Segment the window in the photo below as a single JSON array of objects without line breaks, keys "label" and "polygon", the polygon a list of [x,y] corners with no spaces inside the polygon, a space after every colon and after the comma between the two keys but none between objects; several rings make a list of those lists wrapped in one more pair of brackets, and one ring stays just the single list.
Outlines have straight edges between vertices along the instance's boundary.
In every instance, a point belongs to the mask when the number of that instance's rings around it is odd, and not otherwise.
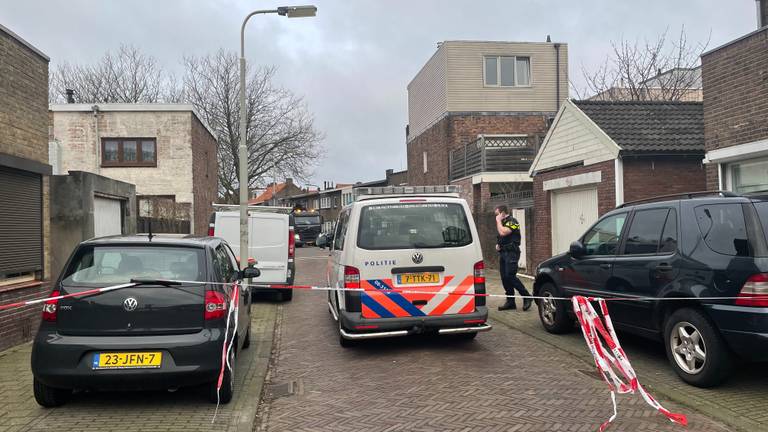
[{"label": "window", "polygon": [[428,167],[427,152],[423,152],[423,173],[427,173],[428,171]]},{"label": "window", "polygon": [[662,254],[674,253],[677,249],[677,243],[678,239],[677,232],[677,224],[676,211],[672,208],[668,214],[661,240],[661,244],[658,252]]},{"label": "window", "polygon": [[348,205],[352,203],[354,199],[354,195],[351,191],[349,192],[343,192],[342,195],[342,202],[344,206]]},{"label": "window", "polygon": [[622,213],[605,218],[600,221],[591,229],[587,232],[583,238],[583,243],[586,250],[586,255],[615,255],[627,214]]},{"label": "window", "polygon": [[517,87],[530,85],[530,58],[517,56],[486,56],[484,59],[484,80],[485,86],[498,87]]},{"label": "window", "polygon": [[320,202],[320,208],[323,209],[327,209],[331,207],[331,197],[325,196],[326,197],[321,197]]},{"label": "window", "polygon": [[768,191],[768,158],[729,164],[727,170],[729,173],[730,188],[735,192],[740,193],[748,193],[753,192]]},{"label": "window", "polygon": [[219,245],[215,250],[214,261],[214,266],[216,269],[217,275],[220,280],[224,282],[233,282],[235,278],[236,267],[235,267],[223,245]]},{"label": "window", "polygon": [[102,138],[102,166],[134,167],[147,166],[152,167],[156,166],[156,142],[155,138]]},{"label": "window", "polygon": [[697,222],[705,242],[710,249],[721,254],[733,256],[750,256],[750,250],[743,210],[741,204],[713,204],[696,207],[695,212]]},{"label": "window", "polygon": [[338,223],[336,224],[336,228],[333,241],[333,249],[338,251],[343,250],[343,247],[348,225],[348,221],[349,211],[344,211],[340,216]]},{"label": "window", "polygon": [[754,205],[763,228],[763,233],[768,241],[768,201],[763,201],[761,202],[756,202]]},{"label": "window", "polygon": [[669,209],[655,209],[651,210],[636,211],[628,231],[626,242],[624,248],[624,254],[629,255],[656,254],[659,250],[662,236]]},{"label": "window", "polygon": [[466,246],[472,242],[472,236],[463,207],[457,204],[441,203],[410,203],[408,204],[392,204],[370,205],[363,208],[360,217],[360,224],[357,243],[359,247],[370,250],[424,248],[441,248]]}]

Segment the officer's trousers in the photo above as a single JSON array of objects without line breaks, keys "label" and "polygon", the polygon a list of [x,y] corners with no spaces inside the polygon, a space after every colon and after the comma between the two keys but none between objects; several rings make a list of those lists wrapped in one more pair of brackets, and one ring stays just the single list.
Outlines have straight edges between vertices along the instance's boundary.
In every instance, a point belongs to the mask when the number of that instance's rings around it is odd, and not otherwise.
[{"label": "officer's trousers", "polygon": [[517,276],[519,256],[517,253],[501,251],[500,256],[500,261],[499,265],[501,278],[504,289],[507,296],[513,296],[507,298],[507,302],[511,304],[515,303],[514,297],[516,289],[521,296],[530,296],[530,294]]}]

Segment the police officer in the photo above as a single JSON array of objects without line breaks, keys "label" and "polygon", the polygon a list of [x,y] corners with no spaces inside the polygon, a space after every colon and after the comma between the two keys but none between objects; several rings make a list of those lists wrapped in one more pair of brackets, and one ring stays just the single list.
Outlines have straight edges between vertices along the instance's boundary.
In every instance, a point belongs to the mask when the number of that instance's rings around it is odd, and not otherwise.
[{"label": "police officer", "polygon": [[500,273],[503,286],[507,296],[506,302],[497,309],[501,310],[517,309],[514,298],[515,293],[515,289],[524,297],[523,302],[523,310],[526,311],[531,307],[532,300],[529,293],[517,276],[518,264],[520,257],[520,249],[521,235],[519,222],[509,214],[508,208],[504,205],[500,205],[495,208],[496,228],[498,234],[496,248],[500,255]]}]

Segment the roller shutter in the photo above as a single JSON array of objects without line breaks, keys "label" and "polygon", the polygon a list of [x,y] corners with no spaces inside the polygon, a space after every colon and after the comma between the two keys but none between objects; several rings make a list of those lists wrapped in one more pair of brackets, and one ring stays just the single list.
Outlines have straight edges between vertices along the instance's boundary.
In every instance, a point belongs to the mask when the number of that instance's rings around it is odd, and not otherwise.
[{"label": "roller shutter", "polygon": [[42,175],[5,167],[0,167],[0,278],[18,273],[42,270]]}]

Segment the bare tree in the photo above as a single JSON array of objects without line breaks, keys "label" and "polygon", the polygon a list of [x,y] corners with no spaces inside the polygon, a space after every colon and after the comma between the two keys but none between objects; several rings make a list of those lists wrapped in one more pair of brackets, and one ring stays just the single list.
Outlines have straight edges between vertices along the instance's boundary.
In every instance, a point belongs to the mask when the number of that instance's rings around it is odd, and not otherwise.
[{"label": "bare tree", "polygon": [[135,47],[123,45],[114,53],[108,51],[102,58],[92,64],[73,64],[65,62],[56,66],[51,73],[49,79],[49,101],[54,102],[64,102],[66,89],[73,89],[75,102],[84,103],[152,103],[164,101],[169,82],[167,76],[154,57],[145,54]]},{"label": "bare tree", "polygon": [[595,100],[663,100],[676,101],[695,98],[695,92],[699,92],[701,87],[700,79],[699,57],[705,51],[709,41],[705,43],[690,45],[684,27],[676,40],[670,41],[668,37],[668,31],[663,32],[656,41],[632,42],[625,40],[612,43],[613,51],[595,71],[589,71],[582,65],[582,72],[586,87],[579,89],[572,82],[572,89],[579,99],[589,98]]},{"label": "bare tree", "polygon": [[[249,164],[249,189],[262,185],[276,173],[305,180],[324,152],[321,145],[322,135],[314,128],[314,120],[302,99],[285,89],[275,87],[272,83],[275,68],[261,68],[247,71],[246,89],[247,141]],[[239,83],[239,59],[235,53],[219,49],[217,53],[200,57],[186,57],[183,61],[186,71],[183,81],[181,98],[194,106],[217,135],[218,143],[219,187],[220,196],[227,202],[238,202],[239,191],[238,172],[239,160],[238,147],[240,138]]]}]

